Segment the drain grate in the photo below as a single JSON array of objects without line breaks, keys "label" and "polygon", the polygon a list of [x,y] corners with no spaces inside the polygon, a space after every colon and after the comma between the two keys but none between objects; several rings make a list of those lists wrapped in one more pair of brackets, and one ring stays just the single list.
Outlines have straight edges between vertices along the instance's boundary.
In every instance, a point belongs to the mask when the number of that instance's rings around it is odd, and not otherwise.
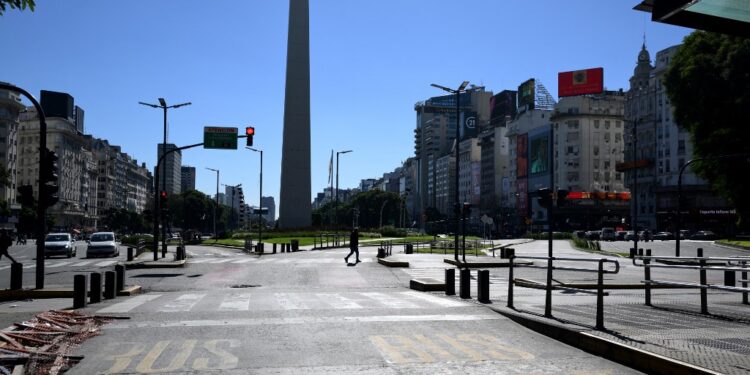
[{"label": "drain grate", "polygon": [[235,285],[231,285],[230,288],[249,288],[258,287],[261,285],[247,284],[237,284]]}]

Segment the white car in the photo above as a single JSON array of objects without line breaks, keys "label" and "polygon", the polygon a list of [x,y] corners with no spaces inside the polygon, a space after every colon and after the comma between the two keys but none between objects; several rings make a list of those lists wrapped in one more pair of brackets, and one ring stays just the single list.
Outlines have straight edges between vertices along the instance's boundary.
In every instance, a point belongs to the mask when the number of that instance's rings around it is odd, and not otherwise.
[{"label": "white car", "polygon": [[45,237],[44,248],[44,252],[45,258],[55,255],[65,255],[68,259],[77,254],[76,250],[75,241],[69,233],[50,233]]},{"label": "white car", "polygon": [[114,232],[98,232],[91,235],[88,241],[88,245],[86,254],[87,258],[98,256],[119,256],[119,242]]}]

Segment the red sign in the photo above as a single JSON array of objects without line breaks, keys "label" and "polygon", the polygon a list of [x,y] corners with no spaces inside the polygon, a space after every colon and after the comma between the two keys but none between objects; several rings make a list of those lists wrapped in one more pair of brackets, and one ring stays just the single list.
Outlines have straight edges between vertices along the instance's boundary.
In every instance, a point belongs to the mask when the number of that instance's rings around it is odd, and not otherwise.
[{"label": "red sign", "polygon": [[558,97],[582,95],[587,94],[603,93],[603,68],[593,68],[589,69],[576,71],[562,72],[558,73]]}]

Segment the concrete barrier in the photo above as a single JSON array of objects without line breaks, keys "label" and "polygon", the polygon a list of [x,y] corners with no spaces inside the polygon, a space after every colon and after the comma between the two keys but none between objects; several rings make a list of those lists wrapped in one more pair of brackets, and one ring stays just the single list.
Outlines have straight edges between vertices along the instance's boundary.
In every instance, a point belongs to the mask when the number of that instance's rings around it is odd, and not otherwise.
[{"label": "concrete barrier", "polygon": [[88,277],[84,273],[79,275],[74,275],[74,285],[73,308],[81,308],[87,306],[88,284]]},{"label": "concrete barrier", "polygon": [[105,299],[113,299],[116,297],[116,293],[115,289],[116,285],[116,275],[114,271],[105,271],[104,296]]},{"label": "concrete barrier", "polygon": [[102,299],[102,274],[98,272],[92,272],[90,275],[90,282],[89,303],[99,303]]}]

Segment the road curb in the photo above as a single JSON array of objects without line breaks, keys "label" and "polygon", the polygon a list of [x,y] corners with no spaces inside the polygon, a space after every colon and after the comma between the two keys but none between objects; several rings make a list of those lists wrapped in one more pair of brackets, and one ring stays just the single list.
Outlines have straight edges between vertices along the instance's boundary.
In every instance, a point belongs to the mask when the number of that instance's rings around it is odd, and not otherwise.
[{"label": "road curb", "polygon": [[187,260],[180,260],[178,261],[145,261],[127,262],[123,263],[127,269],[137,269],[160,268],[179,268],[183,267],[187,264]]},{"label": "road curb", "polygon": [[408,268],[409,266],[409,262],[403,261],[392,261],[385,258],[378,258],[378,263],[385,266],[389,267]]},{"label": "road curb", "polygon": [[720,373],[698,366],[650,352],[594,335],[582,330],[574,330],[561,324],[552,324],[544,319],[520,313],[515,310],[494,307],[490,306],[492,310],[531,330],[587,352],[649,374],[705,374],[716,375]]},{"label": "road curb", "polygon": [[[41,299],[64,298],[73,298],[74,294],[74,288],[51,288],[49,289],[33,289],[11,290],[0,290],[0,301],[7,301],[31,299]],[[138,294],[142,291],[142,287],[139,285],[133,285],[127,286],[121,291],[117,293],[120,296],[130,296]]]},{"label": "road curb", "polygon": [[[452,265],[457,267],[474,268],[494,268],[509,267],[509,259],[500,259],[495,261],[487,262],[468,262],[457,261],[454,259],[444,258],[444,262]],[[514,260],[514,266],[522,266],[533,265],[533,261]]]},{"label": "road curb", "polygon": [[123,290],[120,291],[116,294],[119,296],[133,296],[141,293],[143,288],[139,285],[133,285],[131,286],[125,286]]}]

